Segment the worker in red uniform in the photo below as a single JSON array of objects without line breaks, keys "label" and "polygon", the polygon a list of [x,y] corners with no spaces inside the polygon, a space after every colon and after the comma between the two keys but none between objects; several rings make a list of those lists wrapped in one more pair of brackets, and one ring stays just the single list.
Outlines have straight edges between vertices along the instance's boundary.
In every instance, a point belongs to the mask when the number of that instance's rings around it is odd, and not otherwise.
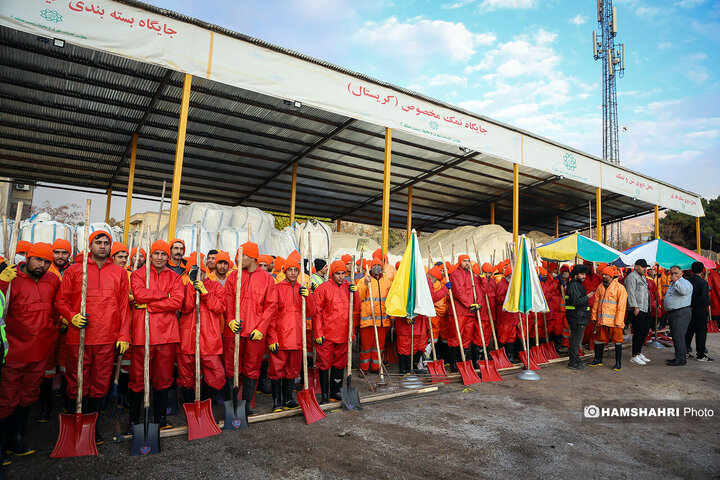
[{"label": "worker in red uniform", "polygon": [[114,263],[124,268],[125,268],[128,260],[129,255],[129,251],[126,245],[120,242],[113,242],[111,253],[111,258]]},{"label": "worker in red uniform", "polygon": [[177,346],[180,340],[177,316],[183,302],[185,291],[179,276],[167,266],[170,250],[169,245],[164,240],[158,240],[151,245],[150,254],[150,287],[146,288],[146,269],[137,269],[131,275],[131,285],[135,307],[132,312],[132,346],[129,383],[130,407],[130,432],[132,425],[139,423],[144,387],[145,328],[144,324],[145,312],[149,312],[150,356],[150,379],[153,389],[153,403],[154,423],[158,423],[161,429],[172,427],[166,418],[168,398],[168,388],[172,385]]},{"label": "worker in red uniform", "polygon": [[145,264],[146,254],[145,250],[142,248],[134,247],[130,253],[128,261],[126,265],[126,269],[131,272],[135,269],[136,255],[140,254],[137,259],[137,269],[143,268]]},{"label": "worker in red uniform", "polygon": [[308,297],[309,290],[298,282],[300,266],[296,260],[292,259],[284,261],[283,270],[286,279],[276,285],[278,300],[278,306],[277,311],[270,323],[268,331],[268,343],[271,354],[268,375],[271,381],[274,412],[298,408],[298,404],[293,398],[294,379],[299,376],[302,363],[302,329],[306,327],[306,321],[302,318],[301,297],[305,297],[308,304],[307,312],[312,311],[312,297]]},{"label": "worker in red uniform", "polygon": [[184,258],[186,247],[184,241],[178,238],[176,238],[169,243],[171,252],[170,257],[168,260],[168,267],[173,271],[179,275],[183,275],[185,273],[186,261]]},{"label": "worker in red uniform", "polygon": [[[208,278],[206,265],[201,254],[199,270],[195,281],[184,286],[185,291],[180,322],[180,342],[177,355],[178,373],[177,385],[182,388],[183,403],[190,403],[195,401],[194,387],[195,383],[196,321],[196,292],[200,292],[200,358],[202,379],[204,383],[202,398],[212,398],[225,386],[225,373],[222,361],[222,316],[226,309],[225,290],[219,282]],[[193,276],[192,270],[197,268],[195,258],[187,261],[186,270]]]},{"label": "worker in red uniform", "polygon": [[[70,267],[64,275],[60,289],[55,300],[55,305],[60,314],[70,321],[67,337],[66,376],[68,384],[68,398],[74,398],[77,394],[77,360],[80,329],[86,329],[84,357],[84,370],[83,397],[87,402],[84,413],[100,412],[102,400],[110,385],[116,348],[123,354],[130,345],[130,311],[128,302],[129,288],[128,276],[123,268],[112,263],[109,259],[112,241],[109,232],[98,230],[91,233],[89,237],[90,249],[88,261],[88,268],[86,315],[80,313],[83,267],[82,263],[77,263]],[[104,441],[97,428],[95,428],[96,443],[100,444]]]},{"label": "worker in red uniform", "polygon": [[26,251],[26,261],[16,266],[6,267],[0,275],[0,289],[5,293],[11,283],[12,287],[7,310],[5,331],[9,347],[0,381],[0,440],[2,441],[0,455],[5,465],[6,453],[19,456],[31,454],[36,451],[25,446],[24,437],[30,406],[37,400],[48,360],[55,353],[57,312],[54,307],[54,298],[60,286],[60,280],[48,271],[53,259],[52,245],[45,243],[36,243]]},{"label": "worker in red uniform", "polygon": [[[468,348],[473,340],[473,326],[476,322],[475,312],[480,309],[480,304],[474,301],[472,286],[475,282],[476,289],[479,293],[480,283],[472,273],[470,257],[464,254],[458,257],[458,267],[449,274],[449,280],[451,284],[456,313],[463,344],[460,345],[453,318],[450,319],[450,328],[453,334],[448,337],[451,371],[456,372],[456,363],[460,357],[460,348]],[[476,360],[474,354],[472,359]]]},{"label": "worker in red uniform", "polygon": [[720,327],[720,265],[715,269],[709,269],[707,279],[709,287],[709,293],[711,302],[710,306],[711,320],[716,322]]},{"label": "worker in red uniform", "polygon": [[519,363],[516,354],[516,347],[515,343],[518,337],[518,329],[519,321],[518,314],[504,311],[503,306],[507,292],[510,286],[509,282],[512,274],[512,268],[510,264],[506,264],[503,268],[503,278],[496,284],[495,297],[495,315],[496,329],[498,340],[498,348],[504,347],[508,358],[513,363]]},{"label": "worker in red uniform", "polygon": [[360,312],[360,299],[357,293],[357,286],[346,281],[345,263],[341,260],[336,260],[331,265],[329,271],[330,279],[319,286],[313,294],[314,307],[313,312],[313,336],[315,340],[317,357],[316,363],[320,371],[321,397],[321,404],[338,399],[343,379],[343,369],[347,367],[349,319],[349,304],[350,294],[354,295],[353,314]]},{"label": "worker in red uniform", "polygon": [[227,326],[223,331],[223,353],[226,379],[232,382],[235,350],[234,345],[234,333],[239,332],[241,336],[239,352],[241,374],[243,378],[242,400],[246,400],[246,415],[253,414],[250,406],[260,373],[262,358],[265,351],[267,330],[271,320],[276,313],[277,307],[277,293],[275,289],[275,279],[266,271],[259,268],[257,264],[259,256],[257,243],[247,242],[242,245],[243,255],[239,265],[242,270],[240,298],[240,319],[236,318],[235,305],[235,296],[237,287],[238,271],[234,271],[228,275],[225,285],[227,306],[225,314]]},{"label": "worker in red uniform", "polygon": [[546,274],[541,281],[541,285],[547,304],[549,311],[545,313],[545,320],[547,324],[548,336],[554,344],[556,352],[560,348],[564,323],[563,301],[558,280],[551,274],[547,274],[547,270],[545,270]]}]

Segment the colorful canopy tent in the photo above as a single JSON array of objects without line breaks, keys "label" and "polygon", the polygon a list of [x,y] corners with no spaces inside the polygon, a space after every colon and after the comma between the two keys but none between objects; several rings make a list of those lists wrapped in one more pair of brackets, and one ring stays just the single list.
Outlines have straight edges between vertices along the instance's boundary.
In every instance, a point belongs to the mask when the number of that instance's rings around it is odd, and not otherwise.
[{"label": "colorful canopy tent", "polygon": [[637,259],[645,259],[648,264],[652,264],[656,263],[665,268],[669,268],[676,265],[683,269],[689,269],[694,262],[701,261],[706,268],[715,268],[715,262],[692,251],[661,239],[657,239],[652,241],[636,246],[624,251],[625,259],[617,259],[614,263],[617,265],[632,266]]},{"label": "colorful canopy tent", "polygon": [[557,239],[547,243],[537,248],[537,253],[543,258],[547,260],[567,261],[572,260],[577,256],[585,260],[594,262],[609,263],[613,262],[619,258],[623,259],[623,253],[599,242],[590,238],[575,233],[568,236]]},{"label": "colorful canopy tent", "polygon": [[420,249],[415,230],[413,228],[410,241],[407,246],[385,302],[387,314],[391,316],[413,318],[418,315],[424,315],[428,317],[437,316],[422,261]]},{"label": "colorful canopy tent", "polygon": [[530,311],[539,313],[548,311],[547,303],[540,284],[539,277],[535,274],[536,270],[525,236],[523,234],[520,241],[519,252],[512,273],[510,281],[510,286],[507,292],[503,306],[503,310],[509,312],[519,312],[526,313]]}]

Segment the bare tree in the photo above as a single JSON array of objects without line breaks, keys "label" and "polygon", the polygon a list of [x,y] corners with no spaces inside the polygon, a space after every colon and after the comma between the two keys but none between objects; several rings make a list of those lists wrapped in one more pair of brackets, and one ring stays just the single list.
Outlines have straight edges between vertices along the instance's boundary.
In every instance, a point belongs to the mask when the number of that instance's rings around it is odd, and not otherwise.
[{"label": "bare tree", "polygon": [[45,201],[39,206],[33,206],[30,211],[31,215],[38,214],[44,212],[49,214],[52,220],[62,223],[74,225],[80,222],[82,218],[81,209],[76,203],[54,206],[47,201]]}]

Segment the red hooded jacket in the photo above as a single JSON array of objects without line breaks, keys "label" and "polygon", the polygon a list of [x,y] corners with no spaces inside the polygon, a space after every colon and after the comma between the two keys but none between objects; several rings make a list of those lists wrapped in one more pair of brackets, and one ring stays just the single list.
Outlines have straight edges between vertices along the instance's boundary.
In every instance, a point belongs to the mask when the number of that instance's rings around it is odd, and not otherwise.
[{"label": "red hooded jacket", "polygon": [[[201,294],[200,307],[201,318],[200,341],[200,355],[221,355],[223,350],[221,329],[222,323],[222,316],[226,309],[226,294],[222,285],[217,281],[206,279],[203,283],[208,293]],[[180,330],[180,343],[178,353],[195,355],[196,315],[195,307],[196,291],[192,284],[184,285],[185,293],[182,308],[182,315],[179,322]]]},{"label": "red hooded jacket", "polygon": [[[277,294],[273,277],[266,271],[257,268],[254,272],[250,273],[243,268],[241,280],[240,318],[242,322],[241,337],[248,337],[253,330],[257,330],[266,335],[270,322],[277,310]],[[224,287],[226,292],[226,312],[225,318],[226,324],[235,319],[235,296],[237,285],[237,270],[229,273]],[[231,339],[234,335],[230,328],[225,328],[222,335]]]},{"label": "red hooded jacket", "polygon": [[[171,343],[176,343],[180,341],[177,316],[177,312],[181,309],[185,292],[181,278],[177,273],[166,267],[158,274],[157,269],[151,265],[150,272],[150,288],[146,289],[146,268],[140,268],[132,273],[130,278],[135,304],[146,304],[149,315],[150,339],[150,344],[155,345]],[[143,346],[145,342],[144,319],[145,309],[132,309],[132,344]]]},{"label": "red hooded jacket", "polygon": [[[302,328],[305,328],[305,324],[302,319],[301,297],[299,293],[299,289],[301,285],[297,282],[293,284],[286,279],[276,285],[276,289],[278,298],[278,308],[276,313],[270,323],[268,331],[268,344],[279,343],[279,350],[298,350],[302,349]],[[306,315],[311,316],[314,311],[314,301],[313,296],[306,297]]]},{"label": "red hooded jacket", "polygon": [[[349,285],[346,280],[339,286],[331,279],[318,286],[313,295],[314,308],[313,315],[313,334],[315,338],[325,337],[329,341],[335,343],[347,343],[349,326]],[[360,298],[357,291],[354,295],[353,314],[360,312]]]}]

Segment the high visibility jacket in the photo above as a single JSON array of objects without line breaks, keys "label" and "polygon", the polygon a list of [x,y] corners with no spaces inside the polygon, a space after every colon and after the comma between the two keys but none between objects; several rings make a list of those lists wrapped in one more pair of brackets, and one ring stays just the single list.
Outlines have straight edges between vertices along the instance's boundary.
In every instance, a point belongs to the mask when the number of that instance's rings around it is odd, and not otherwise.
[{"label": "high visibility jacket", "polygon": [[[99,268],[94,260],[88,261],[87,301],[86,312],[89,322],[85,336],[85,345],[98,345],[113,344],[118,341],[130,342],[130,310],[128,301],[129,289],[128,277],[124,269],[108,260]],[[70,321],[80,311],[83,268],[82,263],[77,263],[66,269],[54,305],[61,315]],[[70,324],[66,337],[66,344],[71,345],[79,345],[79,329]]]},{"label": "high visibility jacket", "polygon": [[624,328],[624,324],[627,301],[627,293],[624,287],[619,283],[617,279],[613,279],[607,288],[602,283],[597,289],[595,294],[596,300],[592,308],[591,318],[597,325],[613,327]]},{"label": "high visibility jacket", "polygon": [[716,316],[720,315],[720,274],[715,270],[710,270],[708,273],[708,278],[707,278],[710,290],[709,292],[710,294],[711,303],[710,307],[712,315]]},{"label": "high visibility jacket", "polygon": [[664,299],[670,286],[671,280],[669,273],[669,270],[666,270],[667,273],[662,273],[659,277],[658,281],[660,288],[660,301],[664,306]]},{"label": "high visibility jacket", "polygon": [[[146,288],[146,269],[142,268],[134,271],[131,275],[131,283],[135,304],[146,304],[149,315],[150,345],[156,345],[170,343],[176,343],[180,341],[177,313],[181,308],[185,294],[185,290],[179,275],[168,268],[164,268],[158,275],[157,268],[150,266],[150,289]],[[145,339],[144,317],[145,313],[144,309],[132,309],[132,317],[131,336],[133,345],[144,345]]]},{"label": "high visibility jacket", "polygon": [[[302,320],[302,302],[299,290],[301,285],[297,282],[293,284],[286,280],[276,285],[278,300],[278,306],[277,311],[271,320],[268,330],[268,344],[279,343],[279,350],[298,350],[302,349],[302,329],[307,328],[307,324]],[[312,315],[314,302],[314,295],[311,295],[306,298],[306,315]]]},{"label": "high visibility jacket", "polygon": [[[6,334],[10,349],[6,359],[10,362],[33,362],[45,360],[54,353],[57,334],[55,326],[57,315],[54,305],[54,300],[61,283],[57,276],[51,273],[47,272],[36,282],[32,277],[21,271],[22,263],[17,268],[17,277],[11,282],[12,286],[6,318]],[[0,282],[0,289],[6,293],[9,284],[5,282]]]},{"label": "high visibility jacket", "polygon": [[[266,335],[270,321],[277,311],[277,293],[274,279],[267,271],[257,268],[252,274],[245,269],[242,270],[240,300],[240,320],[242,324],[241,337],[248,337],[253,330],[257,330]],[[235,297],[237,285],[237,270],[228,274],[225,284],[226,298],[226,324],[235,319]],[[225,328],[222,335],[231,339],[234,335],[230,328]]]},{"label": "high visibility jacket", "polygon": [[437,317],[444,317],[448,315],[450,307],[448,291],[444,284],[439,280],[433,283],[428,279]]},{"label": "high visibility jacket", "polygon": [[[344,343],[348,342],[349,320],[349,301],[350,295],[348,282],[344,281],[339,287],[334,280],[326,281],[316,289],[313,295],[314,306],[313,319],[313,334],[314,338],[324,337],[334,343]],[[360,298],[357,291],[354,295],[353,312],[360,312]]]},{"label": "high visibility jacket", "polygon": [[[201,319],[200,336],[200,355],[221,355],[223,350],[222,341],[222,316],[226,309],[226,297],[225,290],[219,282],[207,279],[203,283],[208,293],[200,295],[200,315]],[[195,354],[196,324],[196,289],[189,283],[183,287],[184,291],[182,306],[182,313],[179,323],[179,331],[180,343],[178,352],[185,354]]]},{"label": "high visibility jacket", "polygon": [[[357,283],[358,293],[361,301],[360,318],[360,328],[373,327],[373,312],[378,327],[389,327],[391,324],[390,318],[386,315],[385,303],[387,295],[392,284],[392,282],[383,276],[378,279],[371,276],[370,285],[365,284],[365,279],[360,279]],[[370,295],[370,289],[372,289],[372,302]],[[374,313],[372,308],[374,306]]]}]

